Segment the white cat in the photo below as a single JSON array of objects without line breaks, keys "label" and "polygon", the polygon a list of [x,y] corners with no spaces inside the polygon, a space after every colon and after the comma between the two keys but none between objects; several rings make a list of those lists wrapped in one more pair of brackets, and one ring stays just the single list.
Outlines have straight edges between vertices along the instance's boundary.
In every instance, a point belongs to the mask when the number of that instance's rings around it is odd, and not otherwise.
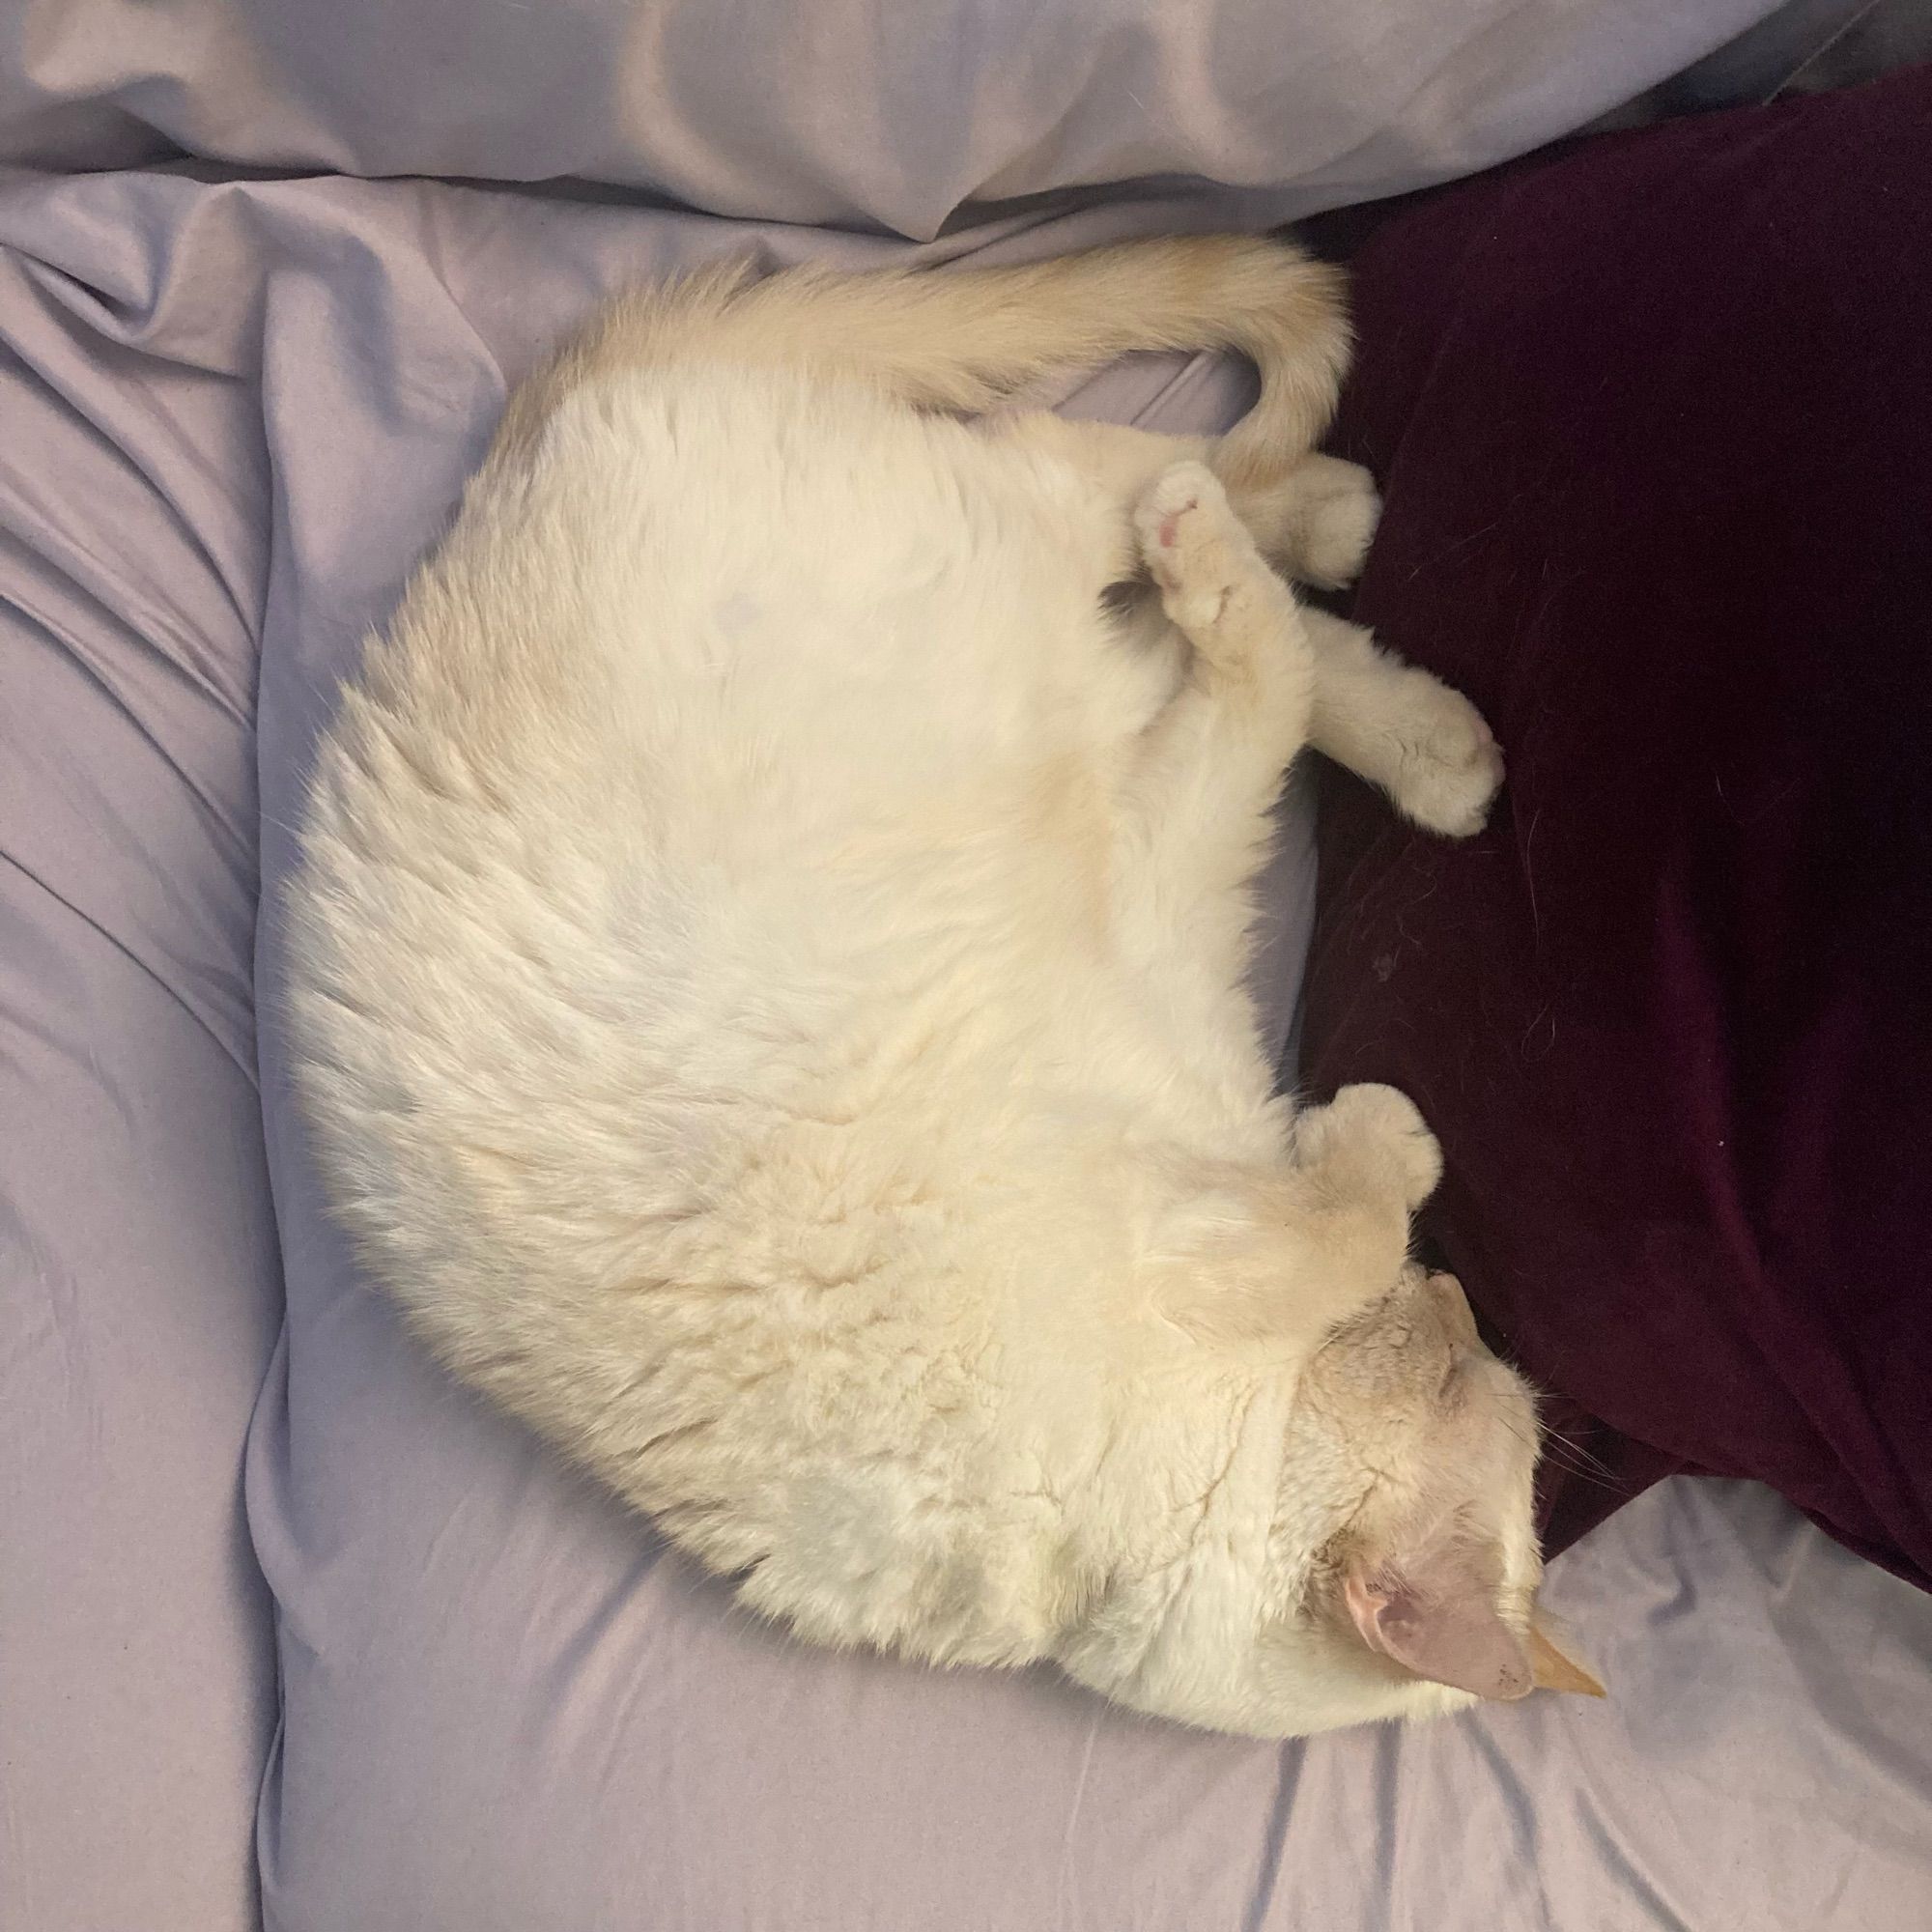
[{"label": "white cat", "polygon": [[[619,305],[518,399],[450,533],[368,657],[322,751],[291,911],[298,1073],[331,1193],[371,1268],[451,1369],[524,1418],[804,1638],[949,1662],[1059,1665],[1122,1703],[1198,1724],[1276,1736],[1587,1682],[1532,1623],[1534,1407],[1520,1379],[1480,1346],[1458,1286],[1407,1263],[1408,1216],[1438,1177],[1437,1147],[1406,1098],[1366,1086],[1299,1115],[1275,1095],[1244,984],[1252,880],[1283,768],[1310,742],[1379,783],[1411,818],[1451,835],[1476,829],[1501,775],[1492,737],[1465,700],[1295,601],[1248,532],[1314,581],[1351,575],[1378,507],[1361,470],[1308,452],[1330,412],[1348,348],[1337,275],[1283,244],[1214,238],[1101,251],[1029,269],[940,275],[713,274]],[[1219,445],[1029,415],[959,421],[1022,378],[1132,348],[1240,346],[1264,378],[1258,410]],[[1159,596],[1104,594],[1146,565]]]}]

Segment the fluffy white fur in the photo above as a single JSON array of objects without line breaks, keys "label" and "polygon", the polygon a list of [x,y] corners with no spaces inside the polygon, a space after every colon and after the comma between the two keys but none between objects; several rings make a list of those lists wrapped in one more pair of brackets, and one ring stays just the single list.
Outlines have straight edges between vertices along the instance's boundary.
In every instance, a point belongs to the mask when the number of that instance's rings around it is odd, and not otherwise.
[{"label": "fluffy white fur", "polygon": [[[1353,573],[1377,509],[1361,471],[1306,452],[1330,409],[1348,342],[1334,275],[1281,245],[1212,239],[953,277],[710,276],[619,306],[517,400],[454,527],[369,654],[322,753],[292,904],[292,994],[301,1083],[332,1194],[375,1273],[451,1369],[529,1422],[802,1637],[944,1662],[1012,1665],[1046,1659],[1123,1703],[1195,1723],[1279,1736],[1523,1691],[1553,1653],[1531,1632],[1533,1407],[1515,1375],[1480,1348],[1457,1287],[1407,1263],[1408,1216],[1437,1178],[1436,1146],[1404,1096],[1361,1086],[1297,1117],[1272,1085],[1243,984],[1251,882],[1283,768],[1311,740],[1385,787],[1400,810],[1447,834],[1474,830],[1501,775],[1492,738],[1463,699],[1296,602],[1254,541],[1324,582]],[[1263,406],[1220,446],[1028,416],[956,420],[1037,369],[1152,343],[1238,344],[1263,366]]]}]

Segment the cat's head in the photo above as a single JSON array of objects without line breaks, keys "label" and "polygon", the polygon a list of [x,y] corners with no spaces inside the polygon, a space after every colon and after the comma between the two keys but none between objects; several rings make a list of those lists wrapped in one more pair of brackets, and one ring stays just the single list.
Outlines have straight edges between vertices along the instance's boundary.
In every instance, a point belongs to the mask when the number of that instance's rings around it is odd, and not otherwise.
[{"label": "cat's head", "polygon": [[[1337,1331],[1308,1361],[1298,1380],[1286,1433],[1285,1486],[1327,1518],[1300,1517],[1300,1536],[1318,1535],[1304,1562],[1293,1532],[1274,1555],[1297,1580],[1289,1622],[1314,1634],[1317,1651],[1374,1702],[1390,1693],[1418,1713],[1468,1698],[1513,1700],[1539,1687],[1600,1691],[1593,1679],[1564,1657],[1534,1607],[1542,1568],[1532,1514],[1539,1434],[1534,1396],[1520,1375],[1486,1349],[1455,1278],[1410,1266],[1393,1293]],[[1302,1472],[1320,1469],[1326,1479],[1311,1486]]]},{"label": "cat's head", "polygon": [[1326,1338],[1300,1367],[1271,1417],[1255,1404],[1249,1427],[1264,1438],[1236,1453],[1271,1459],[1245,1508],[1252,1534],[1231,1514],[1164,1591],[1126,1615],[1156,1633],[1131,1667],[1117,1654],[1111,1694],[1162,1715],[1256,1735],[1291,1737],[1371,1719],[1436,1715],[1484,1699],[1513,1700],[1540,1687],[1603,1694],[1593,1678],[1564,1656],[1534,1607],[1542,1572],[1531,1499],[1540,1436],[1533,1395],[1520,1377],[1485,1348],[1455,1279],[1408,1266],[1392,1293]]}]

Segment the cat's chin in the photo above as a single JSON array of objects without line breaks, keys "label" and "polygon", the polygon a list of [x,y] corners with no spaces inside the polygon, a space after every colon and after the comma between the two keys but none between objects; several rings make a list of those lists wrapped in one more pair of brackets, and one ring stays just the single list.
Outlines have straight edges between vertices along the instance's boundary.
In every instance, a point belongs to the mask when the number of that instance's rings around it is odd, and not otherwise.
[{"label": "cat's chin", "polygon": [[1144,1668],[1114,1682],[1069,1668],[1075,1681],[1145,1715],[1216,1734],[1280,1742],[1372,1723],[1420,1723],[1458,1714],[1485,1701],[1471,1692],[1406,1674],[1367,1654],[1333,1649],[1324,1638],[1311,1642],[1305,1655],[1283,1657],[1279,1636],[1264,1639],[1255,1668],[1234,1683],[1222,1676],[1228,1658],[1197,1660],[1197,1669],[1180,1665],[1151,1679]]}]

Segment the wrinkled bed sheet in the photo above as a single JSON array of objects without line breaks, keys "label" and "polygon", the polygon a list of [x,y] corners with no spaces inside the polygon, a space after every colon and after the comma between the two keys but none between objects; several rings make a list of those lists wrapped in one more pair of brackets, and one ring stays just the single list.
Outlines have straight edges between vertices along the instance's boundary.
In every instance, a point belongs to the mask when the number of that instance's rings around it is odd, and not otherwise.
[{"label": "wrinkled bed sheet", "polygon": [[188,154],[249,166],[358,175],[616,183],[716,213],[934,237],[966,209],[1075,190],[1142,200],[1151,184],[1213,183],[1247,191],[1253,226],[1410,189],[1530,150],[1680,71],[1776,10],[1770,0],[815,0],[811,6],[730,5],[724,0],[570,0],[570,5],[442,0],[16,0],[0,14],[0,156],[66,169],[118,167]]},{"label": "wrinkled bed sheet", "polygon": [[[164,173],[0,185],[0,1243],[7,1297],[0,1342],[0,1927],[6,1932],[228,1932],[262,1914],[274,1932],[1011,1928],[1461,1928],[1918,1926],[1932,1885],[1932,1602],[1832,1547],[1762,1491],[1668,1484],[1561,1562],[1550,1591],[1618,1691],[1608,1705],[1548,1698],[1407,1735],[1385,1730],[1282,1748],[1185,1734],[1109,1711],[1044,1676],[943,1675],[799,1650],[747,1620],[614,1508],[432,1369],[360,1281],[321,1209],[283,1074],[275,899],[308,754],[362,637],[445,518],[518,369],[605,288],[752,242],[771,258],[880,259],[890,244],[460,187],[294,180],[220,185]],[[1177,428],[1227,421],[1241,384],[1216,364],[1148,357],[1086,384],[1068,407]],[[1293,1005],[1309,878],[1304,815],[1291,810],[1263,980],[1279,1026]],[[978,232],[987,259],[1044,253],[1172,214],[1156,206]]]}]

